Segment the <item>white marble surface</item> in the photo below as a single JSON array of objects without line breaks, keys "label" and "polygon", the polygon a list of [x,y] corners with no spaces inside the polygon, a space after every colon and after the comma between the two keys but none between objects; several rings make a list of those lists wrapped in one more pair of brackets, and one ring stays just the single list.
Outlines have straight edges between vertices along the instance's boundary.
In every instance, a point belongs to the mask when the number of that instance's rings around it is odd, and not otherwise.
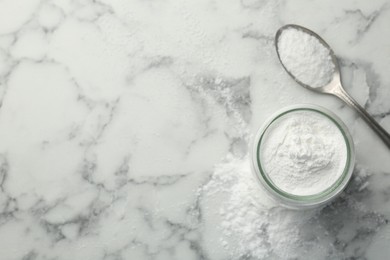
[{"label": "white marble surface", "polygon": [[[390,253],[390,152],[356,114],[333,97],[314,94],[296,85],[285,73],[277,60],[273,44],[274,33],[282,24],[295,23],[309,27],[323,36],[334,49],[340,59],[345,87],[386,129],[390,131],[390,2],[383,0],[312,1],[214,0],[1,0],[0,8],[0,259],[9,259],[253,259],[386,259]],[[261,196],[242,193],[241,182],[243,178],[250,181],[252,177],[247,171],[240,172],[249,163],[248,154],[252,136],[267,117],[282,106],[303,102],[319,104],[337,113],[349,127],[356,144],[357,162],[354,178],[345,193],[330,206],[311,212],[293,212],[273,206],[264,207]],[[254,229],[244,230],[239,225],[229,229],[229,221],[223,213],[226,203],[246,201],[257,197],[252,218],[242,213],[242,221],[258,220]],[[231,176],[236,171],[241,178],[221,181],[214,176]],[[228,160],[238,161],[242,167],[228,167]],[[297,225],[292,219],[306,219]]]}]

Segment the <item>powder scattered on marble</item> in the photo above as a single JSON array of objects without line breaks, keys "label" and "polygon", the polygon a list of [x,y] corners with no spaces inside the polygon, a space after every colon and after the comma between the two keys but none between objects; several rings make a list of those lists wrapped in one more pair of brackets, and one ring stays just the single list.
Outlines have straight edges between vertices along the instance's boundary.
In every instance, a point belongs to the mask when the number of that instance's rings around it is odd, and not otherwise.
[{"label": "powder scattered on marble", "polygon": [[335,71],[335,67],[333,63],[329,49],[324,46],[318,39],[303,31],[293,28],[289,28],[282,31],[282,32],[278,39],[277,45],[280,58],[285,68],[298,80],[305,84],[315,88],[324,86],[329,83],[332,79]]},{"label": "powder scattered on marble", "polygon": [[217,210],[222,220],[219,227],[223,235],[220,239],[225,248],[226,252],[229,252],[232,259],[262,259],[271,257],[284,259],[298,257],[300,253],[299,249],[302,245],[300,230],[307,222],[311,218],[316,214],[316,210],[298,212],[279,207],[269,198],[260,187],[251,170],[248,156],[241,159],[229,155],[222,164],[217,165],[213,174],[212,178],[207,185],[203,187],[202,192],[207,199],[222,193],[227,195],[223,202]]},{"label": "powder scattered on marble", "polygon": [[267,129],[263,136],[260,148],[260,161],[264,170],[275,185],[282,190],[288,193],[296,195],[304,196],[317,194],[324,191],[333,185],[340,177],[344,170],[347,159],[347,147],[343,135],[335,123],[325,116],[315,111],[301,110],[296,110],[283,115],[276,120]]}]

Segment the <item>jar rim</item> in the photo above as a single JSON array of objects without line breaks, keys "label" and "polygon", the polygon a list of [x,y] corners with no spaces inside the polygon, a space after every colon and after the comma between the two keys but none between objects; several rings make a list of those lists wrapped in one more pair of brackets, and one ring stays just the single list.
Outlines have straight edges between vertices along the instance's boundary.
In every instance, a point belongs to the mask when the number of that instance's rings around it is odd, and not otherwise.
[{"label": "jar rim", "polygon": [[[253,163],[256,169],[257,177],[266,188],[273,196],[278,198],[284,204],[292,206],[313,206],[324,203],[336,196],[343,190],[350,179],[352,174],[355,159],[354,146],[352,139],[347,127],[341,120],[341,119],[332,112],[318,105],[306,104],[299,104],[297,105],[289,106],[282,109],[273,114],[267,122],[260,129],[255,140],[253,155]],[[316,194],[304,195],[298,195],[289,193],[276,186],[262,167],[260,156],[260,149],[264,135],[271,125],[278,119],[289,113],[297,111],[309,111],[321,114],[329,119],[340,131],[344,139],[347,151],[347,156],[343,172],[335,182],[328,188]]]}]

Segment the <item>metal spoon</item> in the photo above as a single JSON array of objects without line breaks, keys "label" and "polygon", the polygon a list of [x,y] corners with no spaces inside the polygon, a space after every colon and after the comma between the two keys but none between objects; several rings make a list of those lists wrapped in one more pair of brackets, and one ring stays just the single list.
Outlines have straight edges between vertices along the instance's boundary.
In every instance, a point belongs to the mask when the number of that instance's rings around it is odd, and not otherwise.
[{"label": "metal spoon", "polygon": [[[390,149],[390,134],[376,122],[374,118],[347,93],[343,87],[340,78],[340,74],[339,65],[336,57],[333,51],[327,43],[318,35],[312,31],[304,27],[297,25],[293,24],[289,24],[280,28],[277,32],[275,36],[275,45],[279,60],[289,75],[298,83],[302,86],[313,91],[320,93],[330,94],[335,96],[339,98],[351,107],[355,109],[366,122],[377,134]],[[331,57],[333,63],[335,68],[334,74],[332,79],[329,83],[324,86],[320,87],[315,87],[305,84],[296,78],[283,63],[279,55],[278,42],[280,36],[283,31],[290,28],[293,28],[299,30],[308,34],[316,38],[329,50]]]}]

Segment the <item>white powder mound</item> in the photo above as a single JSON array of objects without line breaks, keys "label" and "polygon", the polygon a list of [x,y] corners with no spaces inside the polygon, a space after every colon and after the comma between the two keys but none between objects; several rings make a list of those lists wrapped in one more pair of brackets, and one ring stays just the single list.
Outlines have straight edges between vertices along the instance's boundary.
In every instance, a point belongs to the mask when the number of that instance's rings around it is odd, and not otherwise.
[{"label": "white powder mound", "polygon": [[303,31],[292,28],[289,28],[282,31],[277,43],[279,55],[282,62],[285,67],[295,78],[303,83],[312,87],[322,87],[329,83],[332,79],[335,71],[335,67],[331,58],[330,52],[318,39]]},{"label": "white powder mound", "polygon": [[260,150],[260,160],[264,170],[276,186],[282,190],[291,194],[298,195],[312,195],[317,194],[331,187],[339,178],[342,174],[344,170],[347,158],[347,147],[343,135],[337,126],[327,117],[317,112],[297,110],[286,114],[279,118],[268,128],[263,137]]},{"label": "white powder mound", "polygon": [[214,196],[224,194],[224,201],[217,210],[222,220],[220,227],[223,235],[220,239],[226,250],[230,255],[231,259],[288,259],[297,257],[302,253],[301,249],[303,243],[300,231],[303,226],[308,224],[306,222],[316,214],[317,210],[303,211],[293,211],[280,207],[267,197],[251,171],[248,155],[242,159],[236,158],[233,156],[228,156],[224,162],[216,166],[213,176],[209,183],[203,187],[202,192],[209,201]]}]

